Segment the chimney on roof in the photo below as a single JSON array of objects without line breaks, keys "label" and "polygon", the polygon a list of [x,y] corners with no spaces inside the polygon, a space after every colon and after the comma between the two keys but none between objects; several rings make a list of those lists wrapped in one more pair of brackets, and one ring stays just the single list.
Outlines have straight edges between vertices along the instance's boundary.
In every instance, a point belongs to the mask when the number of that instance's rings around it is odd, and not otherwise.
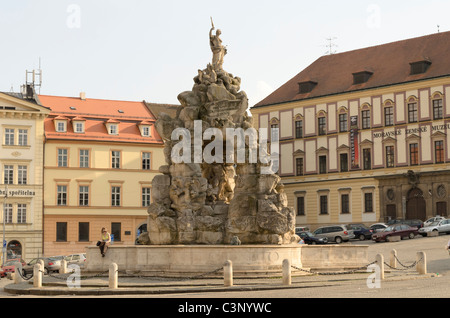
[{"label": "chimney on roof", "polygon": [[80,92],[80,99],[82,100],[86,100],[86,93],[84,92]]}]

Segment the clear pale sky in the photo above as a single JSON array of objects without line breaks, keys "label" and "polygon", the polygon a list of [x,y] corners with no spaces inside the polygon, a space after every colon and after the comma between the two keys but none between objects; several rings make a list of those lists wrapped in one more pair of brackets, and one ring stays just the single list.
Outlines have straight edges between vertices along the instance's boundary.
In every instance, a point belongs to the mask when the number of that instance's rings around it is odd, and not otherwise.
[{"label": "clear pale sky", "polygon": [[224,70],[242,78],[242,90],[246,91],[252,106],[329,51],[327,38],[334,38],[332,51],[337,53],[435,33],[439,24],[441,33],[450,30],[450,0],[408,1],[361,1],[245,0],[209,1],[165,0],[0,0],[1,57],[0,62],[0,91],[18,91],[25,80],[25,70],[38,69],[40,57],[43,74],[41,94],[67,96],[78,96],[81,91],[86,92],[88,98],[112,99],[164,103],[178,103],[177,94],[191,89],[198,69],[204,69],[212,58],[208,36],[212,15],[216,29],[221,29],[223,43],[228,46],[228,54],[225,58]]}]

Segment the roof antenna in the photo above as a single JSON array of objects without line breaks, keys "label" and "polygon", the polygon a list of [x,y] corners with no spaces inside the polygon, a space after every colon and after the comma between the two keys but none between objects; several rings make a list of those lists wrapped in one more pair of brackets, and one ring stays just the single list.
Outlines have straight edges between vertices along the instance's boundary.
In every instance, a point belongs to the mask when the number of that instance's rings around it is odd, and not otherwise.
[{"label": "roof antenna", "polygon": [[329,43],[329,44],[325,46],[329,49],[325,54],[327,55],[331,55],[336,53],[336,50],[333,51],[333,47],[338,47],[337,45],[333,43],[333,39],[334,40],[338,39],[335,37],[330,38],[332,37],[326,39]]}]

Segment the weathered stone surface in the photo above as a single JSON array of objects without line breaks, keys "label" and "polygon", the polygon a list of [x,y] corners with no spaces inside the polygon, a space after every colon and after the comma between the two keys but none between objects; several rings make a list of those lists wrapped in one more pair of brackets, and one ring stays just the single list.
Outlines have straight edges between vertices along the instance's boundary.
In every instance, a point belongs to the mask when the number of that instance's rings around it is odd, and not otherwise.
[{"label": "weathered stone surface", "polygon": [[[265,165],[249,160],[250,153],[249,144],[257,146],[257,140],[246,139],[245,163],[226,163],[228,158],[226,152],[216,146],[216,132],[214,137],[200,142],[202,152],[219,159],[212,163],[194,163],[195,147],[194,135],[196,131],[196,120],[202,123],[201,135],[210,127],[223,132],[217,137],[227,141],[226,128],[253,129],[253,119],[246,113],[249,105],[246,93],[240,90],[241,79],[223,70],[222,65],[226,50],[222,45],[218,34],[211,36],[211,41],[215,43],[213,49],[213,61],[203,70],[198,70],[192,90],[179,94],[178,98],[182,106],[175,119],[163,113],[156,123],[156,128],[166,143],[164,151],[167,164],[159,168],[163,175],[154,177],[152,194],[153,202],[148,209],[148,235],[143,235],[139,239],[142,244],[228,244],[239,241],[243,244],[290,244],[298,242],[299,238],[295,234],[295,211],[287,206],[288,202],[280,177],[275,174],[260,174],[261,170]],[[190,143],[191,161],[184,163],[173,163],[171,157],[172,149],[181,141]],[[187,128],[192,140],[171,140],[172,131],[177,128]],[[237,158],[237,145],[235,145],[234,158]],[[187,133],[182,138],[189,138]]]}]

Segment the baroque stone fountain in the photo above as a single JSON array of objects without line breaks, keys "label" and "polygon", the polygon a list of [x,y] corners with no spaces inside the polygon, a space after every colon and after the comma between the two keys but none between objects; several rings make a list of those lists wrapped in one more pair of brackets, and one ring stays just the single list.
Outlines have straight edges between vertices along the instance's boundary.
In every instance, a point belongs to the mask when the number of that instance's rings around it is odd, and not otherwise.
[{"label": "baroque stone fountain", "polygon": [[[156,275],[186,276],[214,271],[221,268],[225,261],[232,261],[234,275],[280,275],[283,259],[289,259],[294,266],[301,267],[301,246],[298,242],[299,238],[295,233],[295,216],[293,208],[289,207],[280,177],[275,172],[273,159],[267,160],[268,154],[265,147],[259,147],[259,160],[254,160],[256,144],[264,144],[265,134],[256,134],[252,124],[252,118],[247,114],[248,100],[246,93],[240,90],[241,79],[223,70],[223,61],[227,51],[220,38],[220,29],[213,35],[214,25],[210,32],[210,44],[213,54],[212,62],[204,69],[197,72],[192,90],[179,94],[180,107],[174,119],[163,112],[156,121],[156,128],[165,143],[164,151],[166,164],[159,168],[161,173],[152,180],[152,203],[148,209],[147,231],[139,236],[140,245],[124,246],[118,244],[111,245],[105,257],[101,257],[96,246],[87,247],[87,271],[95,272],[108,270],[110,262],[118,263],[119,269],[151,276]],[[251,132],[239,143],[229,143],[236,137],[226,134],[230,131]],[[277,156],[272,148],[270,159]],[[272,138],[272,145],[276,139]]]},{"label": "baroque stone fountain", "polygon": [[[269,165],[258,162],[249,163],[249,140],[244,146],[246,159],[244,163],[229,162],[230,153],[217,148],[212,151],[215,162],[210,163],[199,160],[195,156],[211,150],[213,143],[222,147],[219,138],[227,141],[226,129],[253,129],[252,118],[247,115],[248,101],[246,93],[240,90],[241,79],[223,70],[223,63],[227,50],[220,38],[220,29],[213,35],[214,24],[210,31],[210,46],[213,53],[212,63],[202,70],[198,71],[192,90],[179,94],[178,99],[182,105],[174,119],[163,112],[156,121],[156,129],[165,142],[164,154],[167,165],[162,166],[159,170],[162,174],[155,177],[152,182],[152,203],[148,210],[148,231],[139,236],[139,241],[145,245],[205,244],[209,245],[230,244],[267,244],[284,245],[298,242],[299,238],[295,234],[295,216],[293,208],[289,207],[280,177],[274,173],[268,174],[261,171]],[[174,155],[178,155],[178,145],[184,142],[186,146],[183,150],[184,162],[174,162]],[[210,128],[217,129],[222,133],[208,141],[204,136]],[[184,140],[174,140],[174,131],[178,128],[185,129]],[[236,158],[236,145],[230,157]]]}]

